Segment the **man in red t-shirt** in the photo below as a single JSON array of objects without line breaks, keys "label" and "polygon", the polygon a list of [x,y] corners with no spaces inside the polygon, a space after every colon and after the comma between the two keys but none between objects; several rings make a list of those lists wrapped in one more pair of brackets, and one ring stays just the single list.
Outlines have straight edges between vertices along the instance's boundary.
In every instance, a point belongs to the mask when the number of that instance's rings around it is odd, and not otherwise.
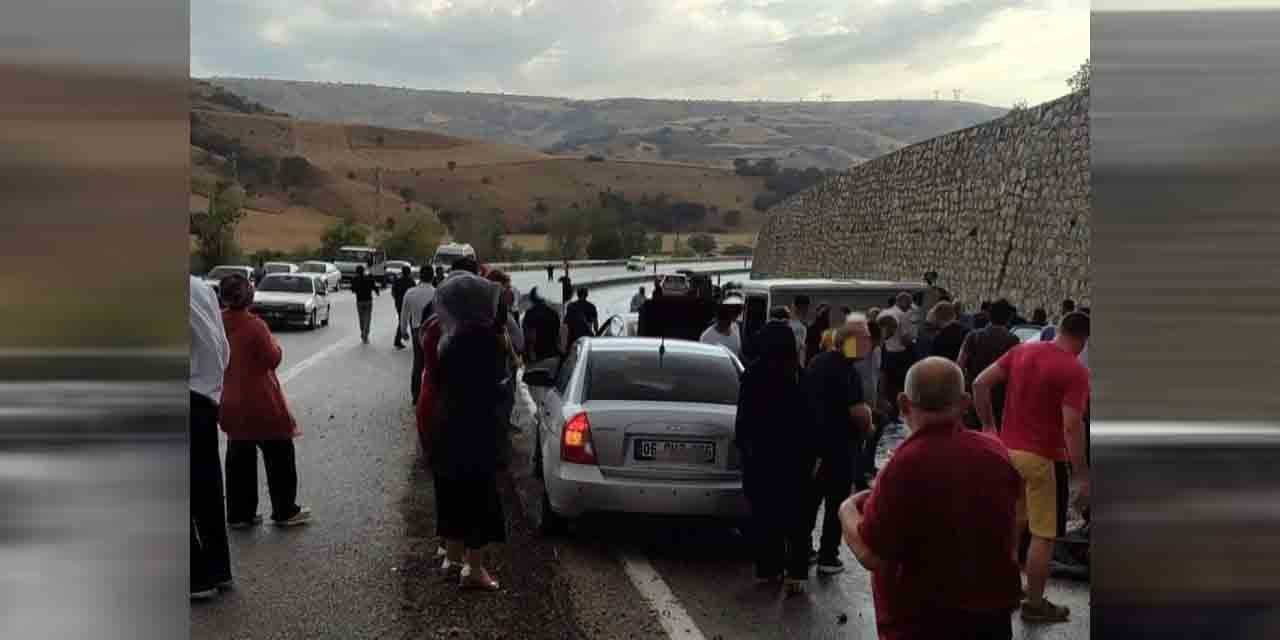
[{"label": "man in red t-shirt", "polygon": [[841,504],[840,515],[845,542],[864,567],[871,571],[877,626],[881,640],[1008,640],[1012,634],[1010,616],[1020,600],[1019,568],[1009,551],[1015,541],[1013,528],[1022,482],[1004,446],[993,436],[966,429],[962,419],[969,407],[962,370],[949,359],[930,357],[909,368],[905,381],[905,391],[898,396],[899,411],[913,431],[878,476],[874,489],[858,493]]},{"label": "man in red t-shirt", "polygon": [[1044,595],[1055,539],[1065,534],[1066,510],[1069,492],[1068,475],[1078,483],[1078,498],[1083,505],[1090,495],[1083,419],[1090,388],[1089,373],[1077,358],[1087,344],[1090,331],[1089,315],[1073,311],[1062,319],[1052,342],[1032,342],[1015,347],[979,375],[974,384],[978,413],[985,432],[996,433],[991,404],[991,388],[1004,383],[1006,387],[1003,418],[999,434],[1026,486],[1018,511],[1018,538],[1029,525],[1031,540],[1025,564],[1027,579],[1026,599],[1022,605],[1022,618],[1029,622],[1061,622],[1069,618],[1069,608],[1052,604]]}]

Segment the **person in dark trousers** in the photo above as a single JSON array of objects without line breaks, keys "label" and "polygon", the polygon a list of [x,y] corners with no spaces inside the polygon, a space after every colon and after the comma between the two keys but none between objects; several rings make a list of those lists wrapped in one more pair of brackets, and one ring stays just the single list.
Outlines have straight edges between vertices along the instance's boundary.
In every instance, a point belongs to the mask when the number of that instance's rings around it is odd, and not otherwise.
[{"label": "person in dark trousers", "polygon": [[191,599],[204,600],[215,597],[219,590],[231,588],[232,576],[224,506],[223,480],[218,441],[219,404],[222,394],[225,371],[229,363],[230,351],[218,302],[212,288],[200,279],[191,276],[189,293],[190,363],[190,508],[191,518],[190,535]]},{"label": "person in dark trousers", "polygon": [[573,290],[571,279],[566,269],[565,275],[558,279],[560,281],[562,293],[562,304],[567,306],[572,298]]},{"label": "person in dark trousers", "polygon": [[432,282],[432,269],[428,266],[423,266],[420,271],[420,281],[405,294],[400,322],[402,331],[407,331],[411,339],[413,350],[413,362],[410,385],[411,396],[416,406],[421,384],[424,359],[422,326],[431,314],[431,303],[435,294],[435,288]]},{"label": "person in dark trousers", "polygon": [[865,398],[863,381],[853,365],[856,354],[856,340],[847,324],[834,330],[833,350],[817,353],[806,369],[804,378],[812,413],[816,417],[818,430],[818,471],[810,493],[809,522],[811,527],[821,506],[823,510],[819,551],[817,555],[817,571],[822,574],[837,574],[845,569],[838,557],[841,532],[838,516],[839,505],[849,496],[854,483],[856,458],[870,432],[871,414]]},{"label": "person in dark trousers", "polygon": [[555,269],[553,265],[547,265],[546,270],[549,283],[554,281],[554,271]]},{"label": "person in dark trousers", "polygon": [[248,311],[255,295],[252,285],[240,276],[228,276],[220,285],[222,301],[227,308],[223,313],[223,322],[230,347],[230,357],[225,377],[220,418],[221,426],[227,437],[226,471],[227,489],[227,518],[231,529],[245,529],[260,523],[262,519],[258,512],[257,452],[261,449],[272,508],[271,520],[278,526],[302,525],[310,520],[311,510],[296,504],[298,482],[293,439],[301,433],[290,411],[275,373],[284,354],[264,321]]},{"label": "person in dark trousers", "polygon": [[735,422],[735,443],[741,453],[743,464],[743,488],[751,510],[749,531],[752,541],[756,580],[779,584],[785,577],[787,594],[803,592],[807,582],[813,521],[806,500],[796,498],[809,494],[815,472],[817,431],[809,402],[802,387],[795,336],[788,324],[790,314],[784,306],[771,311],[771,319],[751,339],[750,362],[742,376]]},{"label": "person in dark trousers", "polygon": [[[1020,344],[1020,340],[1008,330],[1013,316],[1013,307],[1005,299],[1001,299],[990,305],[990,324],[984,328],[969,333],[963,341],[957,363],[964,372],[967,390],[971,393],[973,381],[988,367],[1000,359],[1007,351]],[[993,390],[992,401],[997,425],[1002,423],[1005,390],[1003,385],[999,385]],[[966,424],[973,429],[979,429],[981,425],[975,409],[971,408],[966,417]]]},{"label": "person in dark trousers", "polygon": [[539,293],[536,287],[530,290],[529,297],[531,305],[524,315],[522,326],[525,342],[525,356],[527,362],[532,363],[560,356],[559,341],[560,316]]},{"label": "person in dark trousers", "polygon": [[578,299],[568,305],[565,310],[564,319],[568,329],[568,346],[574,344],[578,338],[595,336],[599,329],[598,322],[598,311],[594,304],[588,301],[588,290],[585,286],[577,290]]},{"label": "person in dark trousers", "polygon": [[359,323],[362,340],[364,344],[369,344],[369,340],[373,299],[375,293],[380,296],[381,290],[375,279],[366,274],[365,267],[361,265],[356,267],[356,274],[351,283],[351,289],[356,297]]},{"label": "person in dark trousers", "polygon": [[410,267],[404,265],[400,277],[396,279],[392,286],[392,295],[398,320],[394,343],[395,349],[405,349],[403,342],[405,335],[403,327],[405,323],[401,322],[404,299],[408,291],[415,285]]}]

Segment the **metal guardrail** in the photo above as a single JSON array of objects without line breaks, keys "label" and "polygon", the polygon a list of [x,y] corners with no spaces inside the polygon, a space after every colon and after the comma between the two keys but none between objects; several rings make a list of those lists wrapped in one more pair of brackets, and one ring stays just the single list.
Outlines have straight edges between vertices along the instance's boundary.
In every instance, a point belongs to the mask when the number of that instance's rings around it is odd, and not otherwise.
[{"label": "metal guardrail", "polygon": [[[749,256],[712,256],[710,257],[686,258],[668,257],[646,258],[648,264],[722,262],[742,260],[748,267],[753,258]],[[562,261],[534,261],[530,262],[499,262],[485,263],[490,267],[510,272],[544,269],[548,266],[560,267],[565,263]],[[621,260],[578,260],[569,262],[570,267],[622,266],[626,264],[629,260],[623,259]]]}]

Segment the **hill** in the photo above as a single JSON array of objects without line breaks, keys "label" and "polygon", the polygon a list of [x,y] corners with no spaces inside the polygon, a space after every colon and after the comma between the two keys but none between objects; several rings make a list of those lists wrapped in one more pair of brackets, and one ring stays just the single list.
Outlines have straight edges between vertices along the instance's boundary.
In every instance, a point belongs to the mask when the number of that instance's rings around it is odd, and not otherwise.
[{"label": "hill", "polygon": [[706,102],[636,99],[577,100],[549,97],[431,91],[362,85],[239,78],[213,78],[208,82],[253,101],[304,119],[430,131],[506,145],[517,145],[559,154],[596,154],[619,160],[665,160],[728,168],[736,158],[774,158],[781,168],[841,169],[910,144],[1003,116],[1008,110],[962,101],[755,102]]}]

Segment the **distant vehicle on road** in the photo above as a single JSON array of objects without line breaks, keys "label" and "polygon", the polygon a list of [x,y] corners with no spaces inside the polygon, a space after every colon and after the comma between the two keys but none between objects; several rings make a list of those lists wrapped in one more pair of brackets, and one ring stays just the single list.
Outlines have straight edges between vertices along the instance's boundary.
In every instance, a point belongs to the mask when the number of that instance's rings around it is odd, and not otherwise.
[{"label": "distant vehicle on road", "polygon": [[279,273],[295,273],[299,271],[299,267],[295,264],[286,262],[266,262],[263,266],[264,273],[268,275]]},{"label": "distant vehicle on road", "polygon": [[648,266],[645,256],[631,256],[626,263],[626,269],[629,271],[644,271]]},{"label": "distant vehicle on road", "polygon": [[341,282],[348,283],[355,276],[357,266],[364,266],[366,274],[381,282],[384,277],[385,271],[386,253],[380,249],[358,246],[345,246],[340,248],[334,263],[341,272]]},{"label": "distant vehicle on road", "polygon": [[304,326],[309,329],[329,325],[332,304],[328,301],[327,289],[322,281],[308,274],[281,274],[266,275],[258,286],[254,298],[252,311],[271,326]]},{"label": "distant vehicle on road", "polygon": [[664,295],[684,295],[690,292],[691,288],[688,276],[681,274],[667,274],[659,277],[659,282]]},{"label": "distant vehicle on road", "polygon": [[341,273],[335,264],[330,262],[320,261],[306,261],[300,265],[300,272],[306,274],[314,276],[324,282],[327,290],[338,291],[341,285]]},{"label": "distant vehicle on road", "polygon": [[451,243],[446,243],[439,246],[433,258],[431,263],[433,267],[443,267],[446,271],[450,270],[454,262],[464,257],[470,257],[475,258],[476,254],[471,244]]},{"label": "distant vehicle on road", "polygon": [[534,466],[545,487],[541,511],[543,529],[553,532],[562,529],[568,520],[590,512],[610,512],[707,516],[737,519],[747,515],[739,456],[733,442],[739,379],[743,366],[727,348],[687,341],[646,338],[603,337],[579,339],[562,362],[551,360],[532,364],[524,376],[526,384],[543,390],[535,441]]},{"label": "distant vehicle on road", "polygon": [[412,273],[416,270],[411,262],[403,260],[388,260],[385,264],[385,274],[384,281],[387,285],[391,285],[396,279],[400,277],[404,267],[409,267]]},{"label": "distant vehicle on road", "polygon": [[205,275],[204,280],[212,286],[215,292],[219,292],[219,285],[221,280],[231,275],[240,275],[252,282],[254,279],[254,268],[250,266],[236,265],[221,265],[215,267]]}]

